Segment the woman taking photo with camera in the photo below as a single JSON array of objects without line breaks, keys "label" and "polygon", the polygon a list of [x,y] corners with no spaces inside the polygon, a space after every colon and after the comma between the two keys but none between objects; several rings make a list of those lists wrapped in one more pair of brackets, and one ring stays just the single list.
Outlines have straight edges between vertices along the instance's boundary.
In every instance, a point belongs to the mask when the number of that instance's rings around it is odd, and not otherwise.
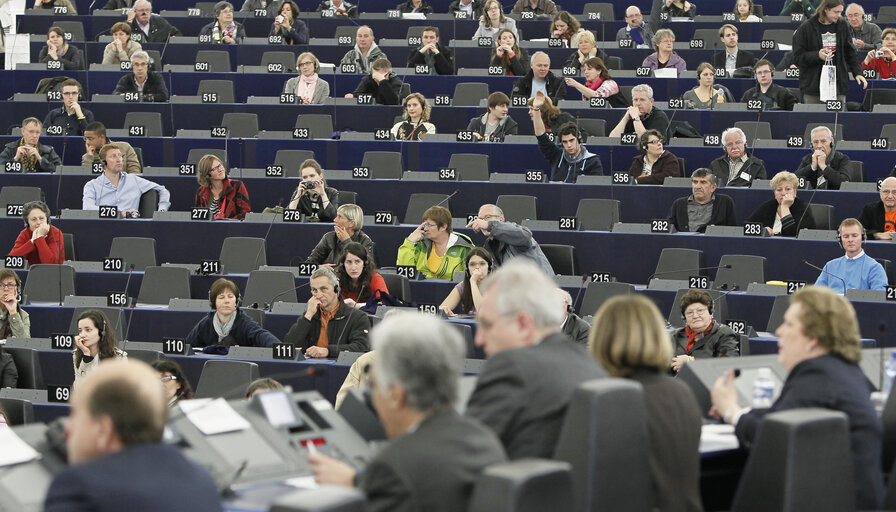
[{"label": "woman taking photo with camera", "polygon": [[302,178],[291,199],[287,209],[297,209],[311,221],[331,222],[335,219],[339,205],[337,189],[327,186],[322,168],[316,160],[308,159],[302,162],[300,170]]}]

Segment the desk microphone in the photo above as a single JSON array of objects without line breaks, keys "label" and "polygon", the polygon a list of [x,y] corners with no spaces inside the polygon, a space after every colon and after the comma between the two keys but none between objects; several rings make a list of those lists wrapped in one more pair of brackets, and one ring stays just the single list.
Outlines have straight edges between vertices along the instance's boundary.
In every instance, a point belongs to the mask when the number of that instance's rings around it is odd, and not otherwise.
[{"label": "desk microphone", "polygon": [[453,193],[446,197],[434,206],[435,207],[439,207],[443,205],[448,202],[451,198],[459,194],[459,189],[455,189]]},{"label": "desk microphone", "polygon": [[[271,311],[275,300],[276,299],[293,291],[295,291],[303,287],[310,285],[311,282],[310,277],[308,281],[297,286],[292,289],[286,290],[274,296],[267,302],[263,303],[263,310],[269,312]],[[259,305],[258,303],[254,303],[250,306],[254,309],[258,309]]]},{"label": "desk microphone", "polygon": [[[128,275],[124,289],[125,294],[126,298],[126,307],[130,307],[131,311],[129,315],[127,328],[121,341],[127,341],[127,336],[129,332],[130,324],[130,320],[133,313],[133,307],[135,305],[131,303],[128,291],[129,287],[129,283],[133,274],[135,267],[134,263],[129,265]],[[116,333],[120,331],[121,316],[119,316],[117,320],[116,327]]]},{"label": "desk microphone", "polygon": [[829,272],[822,268],[815,265],[811,263],[806,260],[803,260],[802,263],[831,276],[841,281],[842,282],[844,291],[843,292],[845,296],[847,289],[845,281],[842,277],[835,274]]},{"label": "desk microphone", "polygon": [[656,272],[650,275],[647,281],[648,285],[649,285],[651,279],[657,276],[661,275],[677,273],[682,272],[691,272],[707,270],[720,269],[730,269],[732,265],[728,264],[723,265],[706,267],[701,267],[686,269],[671,270],[669,271]]},{"label": "desk microphone", "polygon": [[571,305],[571,309],[575,310],[576,306],[581,295],[586,286],[587,280],[587,274],[581,276],[582,278],[577,294]]}]

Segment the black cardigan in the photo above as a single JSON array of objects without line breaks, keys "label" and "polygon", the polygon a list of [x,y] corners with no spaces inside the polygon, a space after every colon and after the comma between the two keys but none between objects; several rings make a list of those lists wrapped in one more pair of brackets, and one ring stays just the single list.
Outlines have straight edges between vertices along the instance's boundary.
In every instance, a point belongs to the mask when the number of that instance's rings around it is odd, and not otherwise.
[{"label": "black cardigan", "polygon": [[865,229],[869,239],[872,239],[876,233],[882,232],[886,231],[885,226],[886,218],[884,205],[882,201],[877,201],[865,205],[859,218],[858,219]]},{"label": "black cardigan", "polygon": [[[168,100],[168,90],[160,73],[149,71],[140,100],[146,102],[164,102]],[[133,73],[128,73],[120,79],[113,93],[116,94],[123,94],[129,92],[138,92],[138,88]]]},{"label": "black cardigan", "polygon": [[[815,225],[814,216],[808,211],[808,204],[797,196],[790,208],[792,214],[782,219],[782,227],[780,236],[796,237],[800,229],[814,229]],[[773,227],[776,211],[778,207],[778,203],[774,197],[759,206],[750,216],[746,222],[761,222],[764,227]],[[799,222],[799,229],[797,225]]]},{"label": "black cardigan", "polygon": [[716,225],[733,226],[737,225],[733,200],[727,195],[715,193],[710,221],[705,225],[699,226],[692,230],[689,225],[689,220],[687,211],[687,207],[689,196],[676,199],[671,208],[669,214],[669,219],[673,224],[677,231],[683,232],[694,231],[704,233],[708,225]]}]

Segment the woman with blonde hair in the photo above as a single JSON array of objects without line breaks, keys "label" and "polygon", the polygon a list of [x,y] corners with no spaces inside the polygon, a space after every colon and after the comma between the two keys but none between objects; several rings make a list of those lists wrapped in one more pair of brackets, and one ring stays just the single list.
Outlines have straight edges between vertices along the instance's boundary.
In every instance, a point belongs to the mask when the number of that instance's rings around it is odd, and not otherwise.
[{"label": "woman with blonde hair", "polygon": [[403,103],[404,109],[403,120],[395,124],[391,130],[392,136],[397,140],[421,140],[424,134],[436,134],[436,128],[434,124],[429,122],[431,108],[426,99],[421,93],[411,93],[405,99]]},{"label": "woman with blonde hair", "polygon": [[299,72],[298,76],[291,78],[284,84],[283,94],[294,94],[296,103],[305,104],[323,104],[330,93],[329,83],[319,76],[320,63],[316,56],[310,52],[303,52],[298,57],[296,61],[296,67]]}]

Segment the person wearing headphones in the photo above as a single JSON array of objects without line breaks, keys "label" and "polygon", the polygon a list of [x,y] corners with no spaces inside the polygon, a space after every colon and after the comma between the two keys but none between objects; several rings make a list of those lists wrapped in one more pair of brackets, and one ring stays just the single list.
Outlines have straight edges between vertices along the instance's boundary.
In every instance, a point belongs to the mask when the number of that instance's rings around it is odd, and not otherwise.
[{"label": "person wearing headphones", "polygon": [[331,270],[321,266],[310,276],[311,297],[308,301],[306,311],[289,330],[284,339],[285,343],[293,344],[302,349],[306,358],[336,358],[341,350],[353,352],[366,352],[370,350],[368,339],[370,324],[367,314],[346,304],[340,297],[339,277]]},{"label": "person wearing headphones", "polygon": [[117,84],[113,94],[123,95],[127,93],[138,93],[138,99],[142,102],[167,102],[169,93],[160,73],[150,70],[151,58],[147,52],[140,50],[131,55],[130,61],[132,66],[132,73],[123,75]]},{"label": "person wearing headphones", "polygon": [[881,264],[865,253],[862,246],[866,238],[866,232],[861,223],[855,218],[848,218],[843,220],[838,228],[838,243],[845,251],[845,255],[827,262],[815,282],[815,286],[826,286],[841,294],[845,294],[850,289],[885,290],[889,283],[885,272]]},{"label": "person wearing headphones", "polygon": [[878,240],[892,240],[896,229],[896,177],[891,176],[882,180],[879,192],[881,201],[872,202],[865,205],[859,218],[860,222],[867,232],[868,236]]},{"label": "person wearing headphones", "polygon": [[48,206],[42,201],[31,201],[23,205],[22,216],[26,227],[21,231],[9,253],[12,256],[23,256],[31,265],[40,264],[62,264],[65,260],[65,253],[63,235],[60,229],[50,225],[50,212]]},{"label": "person wearing headphones", "polygon": [[430,75],[454,75],[454,62],[452,50],[447,47],[440,44],[439,39],[439,28],[431,25],[423,29],[421,37],[421,45],[417,48],[411,50],[407,60],[407,67],[414,68],[418,65],[427,65],[429,70]]},{"label": "person wearing headphones", "polygon": [[190,383],[179,364],[172,359],[161,359],[150,362],[150,366],[159,374],[167,401],[167,405],[169,409],[176,407],[179,400],[187,400],[193,398],[194,392]]},{"label": "person wearing headphones", "polygon": [[571,183],[575,183],[579,175],[603,175],[602,163],[598,155],[589,152],[582,142],[582,136],[578,127],[572,123],[562,125],[556,135],[562,146],[561,150],[546,133],[546,128],[540,111],[546,100],[546,96],[539,90],[530,102],[529,115],[533,123],[534,133],[537,138],[540,151],[551,166],[550,173],[550,180]]},{"label": "person wearing headphones", "polygon": [[421,140],[425,134],[436,134],[436,128],[434,124],[428,122],[431,111],[431,107],[421,93],[412,93],[404,99],[403,104],[404,109],[403,120],[395,124],[391,129],[391,133],[394,139],[399,140]]},{"label": "person wearing headphones", "polygon": [[347,305],[354,308],[359,308],[369,300],[378,291],[382,293],[390,293],[382,276],[376,271],[376,267],[368,251],[361,243],[351,242],[344,247],[340,264],[337,268],[340,283],[340,296]]},{"label": "person wearing headphones", "polygon": [[686,325],[672,334],[672,341],[674,352],[670,367],[676,374],[688,362],[700,358],[740,356],[739,344],[741,339],[726,325],[715,322],[713,315],[714,302],[711,296],[706,290],[698,289],[690,289],[682,297],[679,304],[681,313],[685,320]]},{"label": "person wearing headphones", "polygon": [[802,159],[799,168],[795,171],[796,177],[804,177],[811,188],[820,189],[839,190],[842,182],[849,181],[850,158],[835,149],[835,143],[833,134],[827,126],[817,126],[811,130],[810,135],[813,152]]},{"label": "person wearing headphones", "polygon": [[[0,270],[0,339],[15,338],[31,338],[29,314],[21,306],[21,280],[15,271],[5,268]],[[10,387],[1,383],[0,387]],[[14,381],[11,387],[16,387]],[[5,363],[0,363],[1,368]]]},{"label": "person wearing headphones", "polygon": [[196,324],[187,336],[185,342],[194,347],[203,347],[213,345],[238,346],[271,347],[276,343],[281,342],[273,334],[259,326],[253,319],[240,310],[241,296],[240,290],[234,282],[224,278],[219,278],[212,285],[209,292],[209,303],[212,311]]},{"label": "person wearing headphones", "polygon": [[118,348],[114,327],[103,312],[98,310],[86,310],[79,315],[77,325],[78,332],[75,338],[76,347],[73,351],[74,382],[75,386],[87,375],[98,367],[99,363],[104,360],[127,360],[127,353]]},{"label": "person wearing headphones", "polygon": [[766,179],[766,169],[763,161],[746,152],[747,138],[745,134],[740,128],[733,127],[725,130],[720,138],[722,147],[726,150],[726,154],[710,162],[709,168],[714,175],[718,183],[728,187],[749,187],[755,179]]},{"label": "person wearing headphones", "polygon": [[587,322],[578,316],[575,312],[572,296],[566,291],[561,288],[557,288],[557,293],[561,303],[563,319],[561,326],[561,332],[577,343],[587,347],[591,327]]},{"label": "person wearing headphones", "polygon": [[422,215],[422,223],[406,238],[398,249],[396,265],[411,265],[417,268],[418,273],[429,279],[451,280],[455,273],[465,270],[465,261],[469,253],[475,246],[467,235],[452,231],[452,216],[447,208],[440,206],[431,206]]},{"label": "person wearing headphones", "polygon": [[303,104],[323,104],[330,93],[329,82],[319,77],[320,62],[314,54],[310,52],[303,52],[298,57],[296,61],[296,67],[301,75],[288,79],[283,88],[283,93],[288,94],[294,94],[296,98],[296,103]]},{"label": "person wearing headphones", "polygon": [[463,281],[454,286],[449,294],[439,306],[447,315],[462,314],[474,315],[481,301],[480,285],[488,275],[494,265],[491,254],[485,248],[475,247],[467,256],[465,262],[466,267]]},{"label": "person wearing headphones", "polygon": [[716,176],[707,168],[699,168],[693,172],[691,178],[692,192],[690,196],[677,198],[671,206],[668,218],[678,232],[697,232],[704,233],[708,225],[718,225],[733,226],[737,225],[734,202],[729,196],[722,194],[716,194],[717,184]]},{"label": "person wearing headphones", "polygon": [[225,1],[219,1],[214,6],[214,15],[215,21],[204,26],[200,31],[199,35],[211,36],[210,44],[238,44],[245,39],[246,33],[242,25],[234,21],[234,9],[232,3]]},{"label": "person wearing headphones", "polygon": [[778,85],[773,82],[773,78],[775,69],[772,63],[766,59],[760,59],[753,67],[757,83],[757,85],[745,91],[740,100],[741,103],[747,103],[751,100],[760,100],[762,103],[762,110],[783,110],[792,111],[794,106],[798,101],[797,97],[793,94],[789,88]]},{"label": "person wearing headphones", "polygon": [[116,206],[120,215],[124,217],[135,214],[139,215],[138,209],[142,194],[155,189],[158,193],[158,211],[167,211],[170,206],[170,193],[166,188],[135,174],[122,173],[123,159],[120,148],[113,144],[107,144],[101,148],[99,155],[104,165],[104,170],[103,174],[85,184],[83,188],[82,209],[87,210],[97,210],[102,206]]},{"label": "person wearing headphones", "polygon": [[639,150],[641,154],[634,157],[628,173],[635,178],[635,182],[639,184],[647,184],[662,185],[666,177],[677,177],[681,175],[678,157],[663,148],[665,140],[662,134],[656,130],[646,130],[639,138]]}]

